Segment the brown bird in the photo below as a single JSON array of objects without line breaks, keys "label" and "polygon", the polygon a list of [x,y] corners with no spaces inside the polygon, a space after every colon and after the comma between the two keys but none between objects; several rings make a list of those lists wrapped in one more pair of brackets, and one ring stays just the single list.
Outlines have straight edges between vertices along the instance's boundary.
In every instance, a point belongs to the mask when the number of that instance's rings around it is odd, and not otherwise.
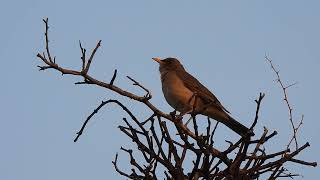
[{"label": "brown bird", "polygon": [[[213,93],[212,93],[195,78],[187,72],[179,61],[175,58],[167,58],[162,60],[159,58],[151,58],[155,61],[158,62],[160,66],[159,70],[161,75],[162,89],[164,96],[169,105],[181,113],[181,116],[185,114],[190,113],[201,114],[207,116],[216,120],[224,124],[231,129],[243,137],[249,133],[249,129],[240,123],[230,116],[228,111],[222,105]],[[252,131],[250,134],[253,135]]]}]

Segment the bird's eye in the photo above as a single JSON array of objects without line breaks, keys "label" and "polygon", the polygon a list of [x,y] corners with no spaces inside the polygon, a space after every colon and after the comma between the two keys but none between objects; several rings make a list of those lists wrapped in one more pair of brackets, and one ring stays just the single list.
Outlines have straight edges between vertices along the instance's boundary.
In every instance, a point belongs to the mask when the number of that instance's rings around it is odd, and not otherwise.
[{"label": "bird's eye", "polygon": [[170,64],[170,61],[169,60],[165,60],[164,61],[166,64]]}]

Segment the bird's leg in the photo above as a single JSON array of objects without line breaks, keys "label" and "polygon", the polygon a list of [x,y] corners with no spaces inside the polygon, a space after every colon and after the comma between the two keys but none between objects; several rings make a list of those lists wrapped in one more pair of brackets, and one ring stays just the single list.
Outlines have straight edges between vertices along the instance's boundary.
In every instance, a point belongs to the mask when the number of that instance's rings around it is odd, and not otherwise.
[{"label": "bird's leg", "polygon": [[179,115],[177,117],[181,118],[186,114],[194,114],[193,111],[194,113],[194,109],[190,107],[186,106],[185,106],[183,110],[181,110]]},{"label": "bird's leg", "polygon": [[184,114],[185,115],[187,113],[189,112],[183,113],[181,111],[179,115],[175,115],[177,114],[177,110],[175,109],[174,111],[169,113],[173,119],[178,120],[182,120]]},{"label": "bird's leg", "polygon": [[[193,116],[195,116],[196,113],[195,112],[197,100],[197,94],[195,91],[192,96],[189,98],[188,103],[189,104],[190,104],[192,103],[192,107],[193,108],[191,108],[186,112],[182,115],[189,113],[191,114],[191,116],[185,124],[186,127],[191,120]],[[194,98],[193,104],[192,102],[192,98],[193,99]]]},{"label": "bird's leg", "polygon": [[181,112],[180,113],[178,116],[178,118],[182,118],[185,114],[189,114],[190,112],[191,116],[185,124],[186,127],[192,118],[192,116],[195,116],[194,111],[194,109],[192,108],[189,109],[187,111]]},{"label": "bird's leg", "polygon": [[[195,91],[192,96],[191,96],[186,104],[178,104],[177,107],[181,107],[182,109],[182,106],[184,110],[180,111],[180,114],[175,118],[179,119],[183,119],[182,118],[185,114],[189,114],[190,113],[193,117],[196,113],[195,114],[197,99],[197,94]],[[190,118],[185,125],[187,125],[191,119],[192,118]],[[171,113],[176,113],[176,110],[173,112]],[[192,104],[192,107],[189,106]]]},{"label": "bird's leg", "polygon": [[177,115],[177,119],[181,118],[182,120],[182,117],[186,114],[190,112],[188,111],[186,112],[181,112],[179,113],[181,114]]}]

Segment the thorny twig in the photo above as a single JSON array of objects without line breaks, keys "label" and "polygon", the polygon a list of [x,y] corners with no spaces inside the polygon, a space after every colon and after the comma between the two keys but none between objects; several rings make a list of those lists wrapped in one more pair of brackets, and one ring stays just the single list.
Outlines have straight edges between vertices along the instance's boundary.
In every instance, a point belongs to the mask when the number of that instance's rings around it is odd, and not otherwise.
[{"label": "thorny twig", "polygon": [[299,129],[303,122],[303,114],[301,120],[296,128],[293,119],[293,114],[292,112],[293,110],[289,102],[287,93],[287,89],[297,84],[297,82],[294,83],[289,85],[285,85],[281,79],[280,75],[279,70],[277,70],[272,61],[268,56],[265,56],[266,61],[270,64],[272,70],[273,70],[277,77],[276,81],[278,82],[281,87],[283,94],[285,103],[286,103],[288,109],[289,115],[289,119],[293,132],[292,138],[291,139],[287,145],[287,148],[289,148],[293,140],[294,140],[295,144],[295,148],[298,149],[297,133]]}]

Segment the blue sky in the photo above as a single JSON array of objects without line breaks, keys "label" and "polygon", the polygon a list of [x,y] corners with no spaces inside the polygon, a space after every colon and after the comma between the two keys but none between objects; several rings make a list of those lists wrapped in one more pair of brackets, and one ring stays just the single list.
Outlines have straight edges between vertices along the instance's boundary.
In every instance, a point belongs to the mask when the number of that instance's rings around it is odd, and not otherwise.
[{"label": "blue sky", "polygon": [[[261,133],[264,125],[271,131],[276,130],[280,133],[273,142],[267,145],[271,152],[285,148],[291,132],[286,109],[278,84],[274,82],[275,76],[264,59],[265,53],[273,59],[286,83],[299,82],[296,86],[289,89],[289,99],[293,106],[295,122],[299,120],[301,114],[305,114],[305,121],[299,135],[300,145],[309,140],[312,146],[301,154],[298,158],[319,162],[319,127],[318,114],[320,98],[319,91],[320,63],[319,59],[320,25],[320,1],[303,1],[294,0],[274,1],[200,1],[127,1],[123,0],[113,1],[42,1],[38,0],[22,1],[13,0],[2,2],[0,9],[0,18],[2,25],[0,29],[0,57],[2,64],[0,98],[1,125],[0,130],[0,179],[12,180],[27,179],[33,180],[42,179],[123,179],[113,169],[111,162],[121,146],[136,148],[117,128],[123,116],[122,111],[114,106],[108,107],[96,116],[78,142],[73,144],[73,138],[87,115],[103,100],[113,98],[119,99],[142,118],[149,115],[142,106],[107,90],[89,86],[75,86],[73,83],[82,79],[74,77],[64,76],[54,71],[39,72],[35,66],[42,64],[35,55],[44,50],[44,29],[42,18],[49,17],[51,47],[52,51],[57,57],[57,62],[63,66],[74,69],[80,69],[80,52],[77,41],[81,40],[87,49],[93,48],[98,40],[102,39],[102,45],[94,59],[90,73],[99,79],[109,81],[115,68],[119,71],[116,84],[125,89],[142,94],[140,90],[132,86],[125,76],[130,75],[150,89],[154,97],[151,101],[165,112],[173,111],[163,98],[159,78],[158,67],[150,58],[174,56],[180,59],[185,68],[218,96],[220,100],[232,113],[235,118],[247,125],[251,122],[255,109],[254,100],[260,92],[266,93],[256,134]],[[293,170],[303,174],[305,179],[315,179],[320,176],[318,168],[296,166]],[[225,138],[236,138],[235,134],[221,126],[217,139],[222,143]],[[129,169],[125,153],[121,155],[120,164],[124,169]]]}]

